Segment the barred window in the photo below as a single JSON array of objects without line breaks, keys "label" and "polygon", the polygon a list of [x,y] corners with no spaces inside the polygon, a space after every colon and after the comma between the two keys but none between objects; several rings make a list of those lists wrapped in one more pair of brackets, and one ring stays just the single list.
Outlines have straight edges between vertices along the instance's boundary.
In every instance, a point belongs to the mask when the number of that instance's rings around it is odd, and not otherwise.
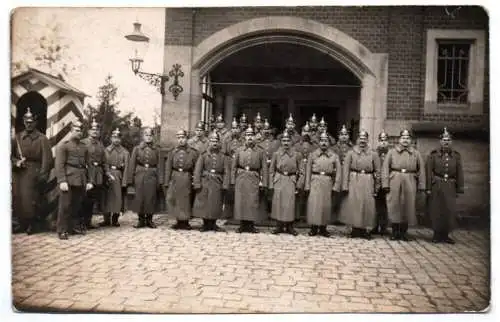
[{"label": "barred window", "polygon": [[440,104],[464,104],[468,103],[469,95],[469,72],[471,41],[463,40],[456,41],[450,40],[438,41],[438,60],[437,77],[438,85],[437,102]]}]

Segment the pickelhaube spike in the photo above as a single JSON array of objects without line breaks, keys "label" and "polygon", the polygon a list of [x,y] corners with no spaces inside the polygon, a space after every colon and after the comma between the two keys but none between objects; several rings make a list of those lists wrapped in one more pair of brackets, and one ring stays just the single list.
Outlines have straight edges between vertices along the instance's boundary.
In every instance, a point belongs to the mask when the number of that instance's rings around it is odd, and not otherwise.
[{"label": "pickelhaube spike", "polygon": [[243,113],[240,118],[240,123],[242,123],[246,124],[247,122],[247,118],[245,114],[246,113]]},{"label": "pickelhaube spike", "polygon": [[322,117],[319,123],[320,126],[324,126],[323,127],[327,125],[326,120],[325,122],[324,117]]},{"label": "pickelhaube spike", "polygon": [[259,111],[258,113],[257,111],[256,119],[255,117],[255,122],[262,122],[261,116]]},{"label": "pickelhaube spike", "polygon": [[303,126],[302,130],[306,132],[309,132],[311,128],[310,127],[309,122],[305,122],[307,123]]},{"label": "pickelhaube spike", "polygon": [[382,130],[378,137],[380,141],[381,140],[388,139],[388,134],[386,133],[384,129],[382,129]]},{"label": "pickelhaube spike", "polygon": [[215,130],[213,131],[212,131],[209,137],[209,140],[215,140],[220,141],[220,137],[219,133]]},{"label": "pickelhaube spike", "polygon": [[288,124],[294,124],[295,122],[291,113],[290,113],[289,117],[286,122]]},{"label": "pickelhaube spike", "polygon": [[410,136],[411,138],[411,134],[409,130],[408,129],[404,129],[400,131],[400,137],[403,136]]},{"label": "pickelhaube spike", "polygon": [[311,123],[317,123],[317,119],[315,114],[314,112],[311,118]]},{"label": "pickelhaube spike", "polygon": [[112,131],[112,137],[120,137],[121,133],[119,129],[120,128],[116,128],[116,129]]},{"label": "pickelhaube spike", "polygon": [[217,123],[223,123],[224,121],[222,114],[219,114],[217,117]]},{"label": "pickelhaube spike", "polygon": [[344,123],[342,126],[342,127],[339,132],[339,135],[344,135],[348,134],[348,131]]},{"label": "pickelhaube spike", "polygon": [[246,128],[245,133],[247,135],[254,135],[254,131],[249,123],[247,130]]},{"label": "pickelhaube spike", "polygon": [[236,128],[238,128],[238,123],[235,116],[234,118],[233,116],[233,122],[232,120],[231,126],[233,129]]},{"label": "pickelhaube spike", "polygon": [[443,132],[440,136],[441,139],[448,138],[446,139],[450,139],[452,138],[451,134],[447,129],[447,127],[444,127]]},{"label": "pickelhaube spike", "polygon": [[199,129],[203,130],[205,129],[204,122],[202,121],[198,121],[200,122],[197,122],[195,129]]},{"label": "pickelhaube spike", "polygon": [[361,130],[359,133],[359,138],[363,137],[364,138],[368,138],[369,136],[368,132],[365,130]]},{"label": "pickelhaube spike", "polygon": [[329,139],[329,135],[325,132],[327,131],[321,131],[320,135],[320,139]]},{"label": "pickelhaube spike", "polygon": [[271,130],[271,127],[269,121],[268,123],[268,119],[265,119],[264,121],[263,130]]},{"label": "pickelhaube spike", "polygon": [[31,112],[31,111],[30,107],[28,107],[26,112],[23,117],[25,121],[34,121],[34,116]]},{"label": "pickelhaube spike", "polygon": [[287,132],[289,131],[284,131],[281,138],[283,139],[287,138],[285,139],[290,139],[291,137],[289,133]]},{"label": "pickelhaube spike", "polygon": [[176,132],[176,136],[177,138],[182,137],[187,137],[187,132],[183,129],[181,129]]}]

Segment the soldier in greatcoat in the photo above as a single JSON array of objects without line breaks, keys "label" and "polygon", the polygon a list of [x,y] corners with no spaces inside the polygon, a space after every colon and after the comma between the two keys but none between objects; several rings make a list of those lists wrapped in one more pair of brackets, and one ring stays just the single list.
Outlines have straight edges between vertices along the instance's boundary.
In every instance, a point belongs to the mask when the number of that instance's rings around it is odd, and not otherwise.
[{"label": "soldier in greatcoat", "polygon": [[104,220],[100,224],[100,226],[112,226],[119,227],[118,219],[123,208],[124,198],[124,190],[127,186],[127,176],[130,154],[121,144],[121,134],[118,128],[112,132],[111,139],[111,143],[105,150],[105,167],[108,180],[105,189],[105,195],[103,209],[103,214]]},{"label": "soldier in greatcoat", "polygon": [[168,155],[165,165],[165,169],[164,186],[166,191],[168,211],[175,217],[177,221],[172,227],[174,229],[188,230],[192,229],[189,221],[192,215],[192,203],[191,203],[193,192],[193,174],[196,162],[200,153],[187,144],[187,134],[185,130],[180,130],[176,133],[177,141],[177,145]]},{"label": "soldier in greatcoat", "polygon": [[25,129],[14,136],[11,152],[11,159],[13,167],[12,178],[14,184],[13,193],[13,212],[19,222],[19,231],[31,234],[36,231],[37,207],[37,203],[41,203],[41,198],[43,198],[43,191],[47,183],[51,166],[52,158],[52,154],[49,141],[46,136],[36,129],[36,119],[29,107],[23,118]]},{"label": "soldier in greatcoat", "polygon": [[[376,217],[377,218],[375,226],[370,233],[373,235],[378,234],[382,236],[387,234],[387,228],[388,222],[387,211],[386,194],[380,185],[378,190],[376,192],[377,194],[375,199],[376,211],[377,214]],[[378,138],[378,143],[376,151],[380,159],[381,167],[384,161],[390,147],[389,144],[389,138],[387,134],[383,129]]]},{"label": "soldier in greatcoat", "polygon": [[375,197],[380,185],[380,160],[378,154],[368,147],[368,133],[365,131],[360,131],[358,139],[358,144],[348,151],[344,160],[343,169],[342,192],[347,195],[345,199],[345,211],[341,213],[340,221],[352,227],[351,238],[361,237],[367,239],[371,239],[371,235],[369,230],[375,226],[376,220]]},{"label": "soldier in greatcoat", "polygon": [[259,192],[267,188],[269,176],[264,151],[256,146],[254,140],[254,132],[250,125],[245,132],[245,145],[236,151],[235,157],[232,161],[231,173],[231,184],[235,186],[235,195],[234,218],[240,221],[240,226],[237,230],[238,233],[246,232],[259,233],[255,227],[254,223],[258,220],[259,214]]},{"label": "soldier in greatcoat", "polygon": [[248,126],[249,125],[247,121],[247,117],[245,113],[243,113],[240,117],[239,124],[240,128],[240,132],[243,133],[245,132]]},{"label": "soldier in greatcoat", "polygon": [[310,119],[309,123],[310,129],[310,135],[311,142],[317,145],[319,143],[318,124],[316,114],[313,114]]},{"label": "soldier in greatcoat", "polygon": [[426,191],[430,198],[430,208],[429,208],[432,227],[434,234],[432,242],[437,243],[443,242],[451,244],[456,242],[448,236],[456,226],[456,198],[458,194],[464,193],[464,177],[461,157],[460,153],[452,148],[452,137],[445,127],[440,137],[440,141],[441,147],[432,151],[427,158],[426,167]]},{"label": "soldier in greatcoat", "polygon": [[330,147],[335,149],[336,143],[336,141],[334,137],[328,132],[328,125],[323,116],[318,124],[317,128],[317,132],[316,139],[314,142],[317,144],[319,141],[319,135],[324,132],[328,134],[329,139],[330,143]]},{"label": "soldier in greatcoat", "polygon": [[198,122],[195,128],[195,134],[192,138],[188,139],[187,144],[191,147],[197,150],[200,154],[206,151],[206,150],[208,146],[208,140],[205,134],[203,122]]},{"label": "soldier in greatcoat", "polygon": [[96,178],[91,172],[92,168],[88,167],[90,161],[89,152],[85,144],[81,142],[82,132],[82,124],[78,121],[72,123],[71,136],[69,140],[62,143],[57,149],[55,161],[55,171],[60,192],[59,199],[57,225],[57,232],[60,240],[67,240],[69,233],[83,234],[85,232],[81,209],[85,193],[93,189],[93,185],[92,178]]},{"label": "soldier in greatcoat", "polygon": [[218,132],[220,139],[221,144],[223,142],[229,137],[230,137],[230,131],[226,128],[226,124],[222,115],[223,114],[219,114],[216,119],[216,131]]},{"label": "soldier in greatcoat", "polygon": [[277,227],[271,232],[274,234],[279,234],[283,232],[296,236],[298,234],[293,227],[293,223],[295,218],[295,199],[297,190],[304,188],[298,186],[299,182],[298,179],[301,175],[302,156],[300,152],[292,148],[290,135],[286,131],[281,138],[281,146],[277,151],[273,153],[269,171],[270,178],[269,181],[269,188],[272,192],[272,207],[271,218],[277,221]]},{"label": "soldier in greatcoat", "polygon": [[[267,119],[265,119],[262,130],[261,129],[262,135],[260,142],[257,142],[256,145],[264,151],[264,155],[266,160],[266,165],[269,169],[273,153],[277,151],[280,146],[280,141],[275,139],[272,134],[270,125]],[[272,200],[272,196],[268,193],[266,194],[265,192],[261,194],[260,201],[259,214],[260,212],[259,220],[266,220],[271,211]]]},{"label": "soldier in greatcoat", "polygon": [[104,193],[104,183],[106,170],[105,169],[105,150],[104,145],[99,141],[100,132],[99,125],[93,118],[89,132],[89,137],[82,140],[82,143],[86,145],[89,152],[89,172],[93,177],[91,181],[94,185],[93,189],[87,192],[83,202],[82,211],[82,216],[84,220],[84,229],[93,229],[96,227],[92,225],[92,217],[96,203],[102,212],[102,208]]},{"label": "soldier in greatcoat", "polygon": [[151,128],[146,128],[143,132],[143,139],[141,143],[133,148],[129,162],[127,176],[127,185],[134,187],[135,193],[133,202],[130,209],[138,214],[138,222],[133,228],[144,228],[142,227],[156,228],[156,224],[153,221],[153,214],[156,212],[158,199],[158,191],[163,184],[163,166],[160,161],[160,149],[153,143],[153,132]]},{"label": "soldier in greatcoat", "polygon": [[307,204],[307,222],[311,227],[310,236],[314,236],[318,234],[318,229],[321,236],[329,237],[330,235],[326,228],[331,216],[332,208],[332,194],[339,192],[341,187],[341,166],[339,157],[333,150],[329,149],[329,141],[328,134],[324,132],[320,134],[319,148],[312,152],[308,159],[306,170],[305,186],[304,190],[309,194]]},{"label": "soldier in greatcoat", "polygon": [[263,139],[263,134],[262,132],[264,124],[261,117],[260,113],[258,112],[256,116],[254,121],[255,139],[256,143],[259,144]]},{"label": "soldier in greatcoat", "polygon": [[[242,139],[239,126],[235,117],[231,124],[231,135],[224,143],[223,148],[223,152],[229,159],[231,164],[235,156],[236,152],[240,147],[244,145],[243,139]],[[234,210],[234,186],[230,185],[228,189],[224,194],[224,201],[223,218],[232,218]]]},{"label": "soldier in greatcoat", "polygon": [[294,147],[297,151],[301,153],[302,157],[298,179],[298,192],[296,198],[296,220],[297,220],[306,216],[306,212],[307,196],[304,190],[306,168],[307,164],[307,160],[311,152],[312,152],[319,147],[311,142],[311,135],[309,122],[306,122],[306,125],[302,129],[301,136],[301,140],[294,145]]},{"label": "soldier in greatcoat", "polygon": [[193,187],[196,192],[196,196],[193,209],[193,213],[194,217],[203,218],[203,225],[199,230],[203,232],[212,230],[215,231],[224,231],[216,223],[217,219],[221,219],[222,213],[224,191],[228,189],[230,181],[230,165],[231,159],[222,152],[220,144],[220,135],[215,131],[209,135],[209,149],[199,156],[194,169]]},{"label": "soldier in greatcoat", "polygon": [[[338,141],[332,148],[337,155],[339,156],[341,164],[343,170],[344,159],[347,154],[352,148],[352,142],[351,144],[349,133],[345,125],[343,125],[338,134]],[[343,212],[347,211],[347,210],[344,204],[346,195],[342,192],[335,201],[332,213],[332,218],[334,223],[336,224],[340,223],[339,219],[342,215]]]},{"label": "soldier in greatcoat", "polygon": [[[292,114],[290,114],[288,118],[285,122],[285,131],[289,134],[291,141],[292,145],[294,145],[298,142],[300,141],[301,137],[299,133],[297,132],[295,128],[296,124],[294,119],[293,118]],[[283,135],[284,134],[280,134],[277,138],[278,142],[280,142]]]},{"label": "soldier in greatcoat", "polygon": [[387,194],[387,198],[388,218],[392,225],[392,231],[391,240],[398,240],[409,241],[410,239],[407,235],[408,226],[412,226],[417,224],[416,209],[416,197],[417,191],[424,191],[426,186],[425,177],[425,165],[421,156],[420,152],[411,145],[411,135],[409,131],[405,129],[400,132],[399,143],[387,153],[382,168],[382,187]]}]

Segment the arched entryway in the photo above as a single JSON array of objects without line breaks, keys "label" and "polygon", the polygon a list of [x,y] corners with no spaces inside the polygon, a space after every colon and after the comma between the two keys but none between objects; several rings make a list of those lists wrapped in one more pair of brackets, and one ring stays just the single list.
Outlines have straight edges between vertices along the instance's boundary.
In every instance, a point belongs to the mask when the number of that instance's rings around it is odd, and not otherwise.
[{"label": "arched entryway", "polygon": [[[203,95],[202,83],[206,76],[230,57],[252,47],[286,44],[309,48],[318,52],[341,65],[343,70],[354,76],[358,80],[359,88],[359,127],[365,129],[371,133],[372,141],[383,127],[385,119],[387,88],[387,54],[379,54],[373,53],[357,41],[348,35],[330,26],[311,20],[294,17],[283,17],[267,17],[252,19],[238,23],[215,33],[193,48],[191,70],[189,114],[189,128],[193,126],[203,116],[201,108]],[[213,104],[218,105],[215,97]],[[255,57],[256,63],[260,57]]]},{"label": "arched entryway", "polygon": [[29,91],[20,97],[16,104],[16,110],[15,129],[16,133],[22,131],[24,128],[23,117],[29,107],[33,115],[35,115],[37,119],[37,128],[41,133],[45,134],[47,129],[47,100],[41,95],[37,92],[33,91]]}]

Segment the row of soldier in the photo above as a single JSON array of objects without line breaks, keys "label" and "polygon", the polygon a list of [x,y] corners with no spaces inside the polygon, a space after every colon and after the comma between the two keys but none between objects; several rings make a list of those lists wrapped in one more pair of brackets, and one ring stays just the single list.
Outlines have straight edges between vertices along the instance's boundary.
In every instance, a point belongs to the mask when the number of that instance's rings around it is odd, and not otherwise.
[{"label": "row of soldier", "polygon": [[111,145],[104,149],[98,140],[99,132],[97,124],[93,124],[85,141],[81,141],[81,124],[73,124],[71,138],[58,149],[56,157],[56,173],[61,191],[57,227],[60,239],[67,239],[70,232],[83,233],[90,225],[93,203],[102,192],[104,179],[109,182],[105,189],[104,221],[101,225],[117,225],[126,186],[134,190],[134,200],[130,208],[139,215],[137,227],[156,227],[153,221],[158,189],[164,189],[169,212],[178,219],[173,229],[191,229],[189,221],[193,216],[203,219],[202,231],[222,230],[215,221],[223,216],[223,209],[234,213],[234,218],[241,222],[237,232],[258,232],[254,224],[259,218],[259,206],[269,201],[272,218],[278,222],[273,234],[285,232],[296,235],[293,225],[297,213],[305,213],[311,228],[309,235],[331,236],[326,228],[333,214],[338,214],[337,219],[353,228],[350,236],[370,239],[373,233],[385,234],[388,223],[392,225],[391,240],[409,240],[407,233],[408,226],[416,225],[415,203],[417,191],[424,191],[431,196],[431,216],[434,232],[433,242],[454,242],[448,235],[454,225],[454,194],[463,192],[463,177],[459,153],[451,148],[451,135],[445,130],[441,136],[441,148],[432,151],[425,164],[419,152],[412,144],[409,130],[401,131],[398,145],[389,148],[387,134],[380,132],[377,149],[368,147],[368,132],[360,131],[356,146],[351,144],[345,126],[339,131],[338,142],[326,132],[326,121],[317,122],[314,115],[298,134],[295,130],[295,123],[291,115],[287,120],[284,132],[274,139],[267,121],[261,122],[259,115],[255,123],[256,132],[250,124],[241,137],[241,125],[233,120],[230,131],[226,130],[222,115],[217,118],[216,127],[207,139],[203,132],[204,124],[197,124],[195,136],[188,140],[187,133],[182,130],[177,133],[177,145],[164,160],[160,160],[160,150],[153,144],[151,129],[144,130],[143,141],[129,154],[120,144],[120,131],[113,131]]}]

